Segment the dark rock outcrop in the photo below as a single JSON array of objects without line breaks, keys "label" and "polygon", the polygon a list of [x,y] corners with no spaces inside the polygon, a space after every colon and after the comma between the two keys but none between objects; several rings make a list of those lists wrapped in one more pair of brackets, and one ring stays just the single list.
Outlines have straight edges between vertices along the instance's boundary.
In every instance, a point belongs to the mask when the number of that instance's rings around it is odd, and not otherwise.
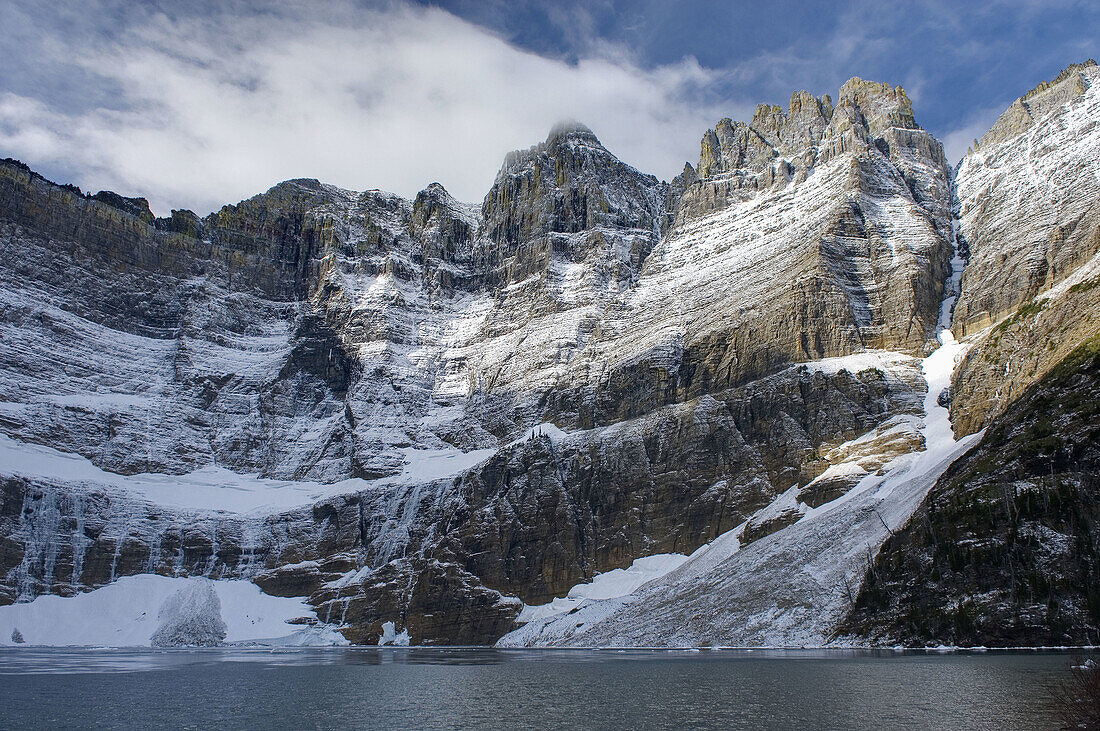
[{"label": "dark rock outcrop", "polygon": [[990,424],[980,443],[950,468],[903,530],[890,538],[871,566],[853,611],[841,631],[874,642],[914,645],[1014,646],[1098,644],[1100,636],[1100,338],[1093,338],[1061,361]]}]

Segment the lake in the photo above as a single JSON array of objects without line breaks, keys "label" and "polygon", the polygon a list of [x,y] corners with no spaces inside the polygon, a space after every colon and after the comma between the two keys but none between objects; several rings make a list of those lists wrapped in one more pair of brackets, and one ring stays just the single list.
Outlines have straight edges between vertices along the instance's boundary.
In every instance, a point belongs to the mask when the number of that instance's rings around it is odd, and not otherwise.
[{"label": "lake", "polygon": [[687,651],[605,650],[594,651],[394,648],[150,650],[81,650],[21,648],[0,650],[0,727],[5,728],[282,728],[707,728],[1053,728],[1057,725],[1047,705],[1048,687],[1067,676],[1071,655],[1050,652],[928,653],[924,652],[723,650]]}]

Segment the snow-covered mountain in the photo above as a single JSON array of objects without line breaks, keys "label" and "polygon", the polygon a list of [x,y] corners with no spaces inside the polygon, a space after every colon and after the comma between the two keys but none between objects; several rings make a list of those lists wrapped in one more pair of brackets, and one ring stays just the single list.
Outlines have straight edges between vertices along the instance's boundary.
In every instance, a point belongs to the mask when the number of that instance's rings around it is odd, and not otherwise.
[{"label": "snow-covered mountain", "polygon": [[[54,185],[14,160],[0,164],[0,602],[23,617],[42,601],[84,601],[141,574],[253,582],[269,595],[307,604],[312,637],[367,642],[550,644],[814,644],[870,638],[923,643],[935,633],[878,624],[857,612],[901,595],[875,573],[932,494],[952,488],[939,476],[980,451],[1025,392],[1100,331],[1095,314],[1100,132],[1096,65],[1084,63],[1021,98],[953,172],[901,88],[852,78],[833,99],[796,92],[787,109],[762,104],[748,123],[723,120],[703,135],[699,161],[667,184],[620,161],[582,124],[559,125],[542,144],[509,155],[480,207],[460,203],[434,182],[411,201],[380,191],[355,192],[297,179],[203,218],[184,210],[156,220],[144,200]],[[218,605],[228,627],[227,591],[189,583],[170,601],[206,616]],[[1062,633],[1079,638],[1098,624],[1093,608]],[[1080,501],[1095,500],[1095,470],[1086,468]],[[1057,535],[1094,535],[1079,526]]]}]

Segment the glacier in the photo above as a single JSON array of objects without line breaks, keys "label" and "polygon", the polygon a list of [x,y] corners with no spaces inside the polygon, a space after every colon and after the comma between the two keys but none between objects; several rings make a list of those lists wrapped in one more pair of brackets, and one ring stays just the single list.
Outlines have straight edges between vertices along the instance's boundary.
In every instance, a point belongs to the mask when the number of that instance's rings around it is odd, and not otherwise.
[{"label": "glacier", "polygon": [[[274,597],[263,593],[252,582],[239,580],[213,581],[199,577],[175,578],[148,574],[120,578],[106,586],[71,597],[43,595],[30,602],[0,607],[0,645],[110,647],[191,646],[207,644],[278,646],[346,644],[346,640],[332,629],[318,624],[314,611],[302,599]],[[164,627],[171,629],[189,619],[188,614],[205,614],[205,620],[215,626],[208,630],[215,642],[188,642],[188,636],[177,637],[175,642],[166,634],[158,644],[157,633]],[[187,607],[188,601],[207,606]],[[17,634],[22,640],[17,643],[10,639]]]}]

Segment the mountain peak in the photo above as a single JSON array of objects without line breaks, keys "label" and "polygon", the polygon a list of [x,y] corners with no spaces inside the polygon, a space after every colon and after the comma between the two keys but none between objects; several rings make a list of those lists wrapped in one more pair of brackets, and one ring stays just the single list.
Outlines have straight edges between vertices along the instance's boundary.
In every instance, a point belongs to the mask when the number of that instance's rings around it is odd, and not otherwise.
[{"label": "mountain peak", "polygon": [[1080,76],[1076,76],[1079,72],[1086,71],[1097,66],[1096,60],[1090,58],[1083,62],[1072,64],[1060,72],[1057,77],[1049,81],[1043,81],[1022,96],[1020,100],[1026,100],[1052,88],[1075,76],[1074,83],[1075,91],[1083,92],[1083,85],[1080,80]]},{"label": "mountain peak", "polygon": [[582,123],[574,120],[562,120],[553,125],[550,131],[546,141],[548,145],[563,139],[573,139],[597,145],[601,144],[592,130]]},{"label": "mountain peak", "polygon": [[862,111],[874,135],[887,127],[920,128],[915,120],[911,101],[903,87],[877,82],[865,80],[859,77],[852,77],[841,87],[838,104],[851,103]]},{"label": "mountain peak", "polygon": [[1089,59],[1083,62],[1070,65],[1050,81],[1044,81],[1020,97],[1004,111],[993,126],[982,136],[973,150],[981,150],[991,145],[1010,140],[1028,129],[1038,120],[1053,112],[1072,100],[1081,97],[1100,75],[1095,60]]},{"label": "mountain peak", "polygon": [[438,197],[448,199],[454,199],[440,182],[432,182],[424,189],[417,194],[417,198],[424,196]]},{"label": "mountain peak", "polygon": [[127,213],[151,225],[155,222],[155,218],[150,209],[147,199],[142,197],[127,197],[108,190],[101,190],[89,198]]}]

